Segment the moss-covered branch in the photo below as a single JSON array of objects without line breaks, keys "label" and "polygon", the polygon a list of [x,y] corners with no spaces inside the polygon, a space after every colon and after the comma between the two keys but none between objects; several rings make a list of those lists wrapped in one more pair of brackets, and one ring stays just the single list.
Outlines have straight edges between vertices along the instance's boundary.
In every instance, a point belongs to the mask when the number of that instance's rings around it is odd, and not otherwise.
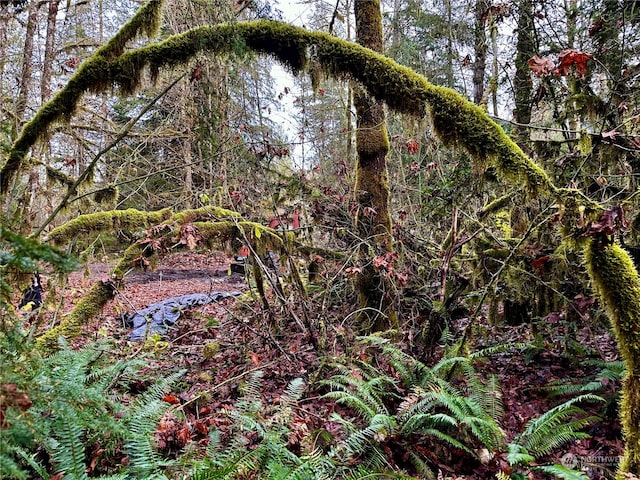
[{"label": "moss-covered branch", "polygon": [[59,325],[45,333],[37,339],[37,346],[43,353],[47,354],[57,349],[58,342],[58,338],[62,336],[68,339],[77,338],[81,333],[82,327],[89,320],[96,316],[102,309],[105,304],[114,297],[115,293],[114,285],[108,282],[99,281],[93,285],[90,290],[69,313],[64,316]]},{"label": "moss-covered branch", "polygon": [[[274,230],[258,223],[243,220],[237,212],[213,206],[207,206],[174,213],[169,209],[148,213],[135,210],[113,211],[83,215],[52,231],[49,240],[59,244],[66,244],[79,235],[95,234],[116,229],[137,229],[159,224],[171,225],[171,229],[168,236],[173,240],[178,234],[182,225],[189,223],[196,227],[202,244],[212,244],[217,240],[237,239],[241,241],[248,241],[259,255],[263,255],[269,250],[281,252],[286,245],[290,245],[293,239],[288,236],[284,238]],[[57,348],[57,338],[63,336],[68,340],[78,337],[81,333],[83,325],[97,315],[108,301],[113,298],[115,290],[114,284],[122,281],[127,272],[140,265],[139,259],[146,254],[142,244],[136,242],[125,250],[118,263],[110,272],[114,283],[100,281],[95,284],[72,311],[63,317],[60,325],[42,335],[38,340],[38,345],[45,353],[49,353]]]},{"label": "moss-covered branch", "polygon": [[523,183],[532,194],[553,192],[553,186],[544,171],[528,158],[503,130],[480,109],[452,90],[432,85],[425,78],[385,57],[361,46],[320,32],[311,32],[283,23],[263,20],[250,22],[201,27],[173,36],[162,42],[130,51],[111,59],[96,54],[85,62],[63,90],[50,102],[41,109],[17,142],[9,159],[0,172],[0,187],[5,192],[10,176],[16,173],[26,152],[47,129],[50,123],[73,112],[82,94],[87,91],[103,91],[116,85],[125,93],[134,91],[142,81],[144,70],[150,70],[154,75],[162,68],[186,63],[199,53],[205,51],[216,54],[227,54],[246,48],[273,56],[296,73],[305,69],[311,59],[332,76],[352,78],[362,83],[373,96],[397,111],[423,117],[428,105],[437,132],[447,144],[458,143],[463,146],[480,161],[490,161],[502,175],[512,181]]},{"label": "moss-covered branch", "polygon": [[152,212],[145,212],[134,209],[128,209],[126,210],[119,210],[100,212],[89,214],[81,215],[59,227],[52,230],[44,240],[55,245],[66,245],[72,240],[80,236],[85,236],[102,232],[112,232],[116,230],[127,230],[136,231],[160,223],[169,219],[174,215],[170,208]]},{"label": "moss-covered branch", "polygon": [[68,82],[52,99],[39,109],[35,116],[26,124],[10,150],[8,158],[0,171],[0,192],[6,192],[11,180],[20,168],[29,150],[38,140],[46,135],[50,125],[59,120],[69,118],[75,110],[78,102],[87,91],[103,91],[110,82],[96,82],[96,75],[103,71],[109,60],[121,55],[128,42],[144,34],[150,37],[156,34],[161,25],[163,0],[151,0],[139,9],[129,22],[124,25],[117,34],[113,37],[82,64]]}]

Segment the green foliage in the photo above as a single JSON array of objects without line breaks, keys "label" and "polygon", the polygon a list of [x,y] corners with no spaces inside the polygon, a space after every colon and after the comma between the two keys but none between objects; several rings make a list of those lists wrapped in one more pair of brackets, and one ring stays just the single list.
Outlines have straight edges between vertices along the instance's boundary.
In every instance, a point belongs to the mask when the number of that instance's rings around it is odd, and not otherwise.
[{"label": "green foliage", "polygon": [[154,447],[152,434],[160,418],[170,406],[160,401],[167,387],[176,381],[181,372],[168,376],[148,389],[145,393],[125,407],[120,398],[127,381],[135,376],[142,364],[137,361],[108,362],[108,345],[94,344],[77,351],[69,349],[65,344],[56,354],[43,359],[28,341],[17,332],[0,338],[0,353],[3,357],[1,394],[10,400],[1,409],[4,416],[3,433],[0,439],[0,478],[29,478],[33,470],[43,478],[49,478],[50,473],[63,472],[68,479],[86,479],[91,459],[86,454],[99,445],[112,459],[117,451],[123,451],[131,460],[125,472],[137,478],[154,478],[165,465]]},{"label": "green foliage", "polygon": [[598,417],[590,416],[581,408],[574,404],[582,402],[599,402],[604,401],[601,397],[590,394],[584,394],[569,400],[549,410],[537,418],[528,422],[524,430],[514,439],[514,443],[521,445],[531,454],[537,457],[544,455],[556,448],[569,442],[588,437],[588,435],[580,430],[598,420]]},{"label": "green foliage", "polygon": [[[335,419],[342,424],[347,438],[336,448],[344,458],[360,457],[365,465],[375,468],[392,468],[384,447],[392,444],[407,452],[413,466],[423,475],[430,477],[434,475],[429,466],[429,461],[420,451],[415,449],[415,445],[433,442],[466,452],[471,457],[475,457],[474,449],[481,446],[493,451],[503,446],[504,436],[496,420],[502,415],[501,393],[494,378],[484,384],[469,359],[456,357],[443,360],[433,367],[428,367],[405,353],[386,339],[376,336],[360,338],[364,344],[378,348],[394,371],[394,376],[361,361],[353,361],[345,365],[336,365],[338,373],[322,383],[331,390],[326,396],[354,410],[360,418],[352,421],[335,414]],[[454,383],[447,378],[451,366],[457,363],[463,366]]]},{"label": "green foliage", "polygon": [[231,420],[233,426],[230,440],[223,446],[220,441],[219,431],[212,432],[205,460],[197,466],[193,476],[193,480],[231,479],[251,473],[262,473],[261,478],[300,480],[306,479],[325,478],[334,466],[330,460],[314,450],[297,457],[288,447],[288,439],[294,408],[305,390],[305,383],[300,379],[292,380],[281,399],[277,412],[267,418],[265,414],[265,406],[260,400],[262,372],[256,372],[245,385],[243,397],[238,401],[233,409],[228,409],[220,412]]},{"label": "green foliage", "polygon": [[[532,465],[537,459],[549,453],[556,448],[571,442],[590,437],[587,433],[580,431],[587,426],[598,420],[598,417],[592,416],[575,404],[583,402],[599,402],[604,401],[601,397],[591,394],[584,394],[569,400],[555,407],[536,418],[529,421],[522,432],[507,446],[506,460],[513,467],[527,468],[531,470],[540,471],[562,479],[569,480],[579,479],[584,480],[588,478],[584,473],[575,471],[560,465]],[[516,473],[510,478],[518,478]]]},{"label": "green foliage", "polygon": [[611,361],[609,362],[597,360],[595,361],[588,361],[584,363],[592,368],[599,368],[598,372],[589,379],[580,383],[566,383],[559,380],[544,389],[550,397],[591,393],[601,395],[605,400],[604,415],[612,414],[617,408],[617,403],[619,399],[618,390],[615,386],[620,385],[625,373],[625,365],[623,361]]}]

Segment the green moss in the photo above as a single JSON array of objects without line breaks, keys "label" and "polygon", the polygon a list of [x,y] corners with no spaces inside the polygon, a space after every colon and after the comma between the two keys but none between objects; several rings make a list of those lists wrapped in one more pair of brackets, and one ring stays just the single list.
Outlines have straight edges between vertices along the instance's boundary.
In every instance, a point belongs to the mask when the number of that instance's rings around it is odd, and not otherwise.
[{"label": "green moss", "polygon": [[77,338],[81,333],[83,325],[98,314],[106,303],[114,297],[115,293],[115,289],[112,284],[100,281],[93,285],[88,294],[83,297],[71,312],[64,316],[60,324],[56,327],[48,331],[37,339],[37,347],[45,354],[51,353],[57,349],[58,343],[58,338],[62,336],[68,339]]},{"label": "green moss", "polygon": [[384,115],[382,115],[382,124],[380,121],[375,124],[364,125],[357,129],[356,134],[356,138],[358,153],[361,155],[386,155],[390,148],[390,144],[386,127],[384,123]]},{"label": "green moss", "polygon": [[46,166],[46,174],[48,182],[56,182],[61,184],[67,187],[71,187],[74,183],[75,179],[57,169],[55,169],[49,166]]},{"label": "green moss", "polygon": [[171,218],[172,214],[171,209],[166,209],[153,212],[144,212],[133,209],[126,210],[116,210],[82,215],[51,231],[45,240],[57,245],[65,245],[78,236],[98,233],[102,231],[127,230],[136,231],[152,225],[160,223]]},{"label": "green moss", "polygon": [[240,214],[237,212],[214,206],[209,205],[196,209],[185,210],[177,213],[173,216],[174,220],[180,223],[189,223],[209,219],[239,218]]},{"label": "green moss", "polygon": [[123,279],[128,272],[134,268],[136,260],[140,258],[144,253],[143,246],[137,243],[128,247],[123,253],[117,265],[112,269],[111,274],[118,281]]},{"label": "green moss", "polygon": [[369,94],[395,110],[422,117],[429,105],[434,126],[444,142],[461,144],[480,161],[489,160],[503,177],[510,181],[524,184],[531,195],[553,192],[553,187],[544,171],[529,159],[483,111],[452,90],[432,85],[423,77],[383,56],[363,47],[320,32],[311,32],[279,22],[261,21],[232,23],[196,28],[185,33],[173,36],[162,42],[128,52],[109,60],[101,56],[93,57],[82,66],[63,90],[48,104],[43,107],[25,129],[0,174],[0,186],[8,184],[8,176],[15,174],[26,152],[45,131],[51,122],[72,113],[81,94],[88,90],[101,91],[117,84],[127,93],[136,88],[146,68],[155,73],[161,68],[187,63],[199,52],[206,51],[219,55],[233,53],[240,43],[253,51],[271,55],[297,73],[308,66],[311,56],[329,75],[355,79],[366,87]]},{"label": "green moss", "polygon": [[380,0],[359,0],[354,6],[356,21],[356,37],[358,43],[377,52],[383,52],[383,46],[382,17]]},{"label": "green moss", "polygon": [[481,218],[487,215],[498,211],[510,204],[515,195],[515,192],[510,192],[495,199],[481,209],[478,215]]},{"label": "green moss", "polygon": [[620,416],[625,444],[625,453],[618,471],[640,474],[640,399],[640,279],[633,263],[626,251],[617,245],[590,239],[586,244],[584,251],[586,266],[595,290],[608,314],[626,370],[622,391],[620,407]]},{"label": "green moss", "polygon": [[207,342],[206,342],[203,348],[203,358],[206,359],[210,359],[214,357],[219,353],[220,349],[220,343],[216,341],[209,341]]}]

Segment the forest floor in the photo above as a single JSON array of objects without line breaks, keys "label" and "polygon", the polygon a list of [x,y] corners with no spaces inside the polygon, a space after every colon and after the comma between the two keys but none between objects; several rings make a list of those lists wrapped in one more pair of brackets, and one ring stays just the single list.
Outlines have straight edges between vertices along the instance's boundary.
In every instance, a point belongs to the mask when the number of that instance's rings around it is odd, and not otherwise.
[{"label": "forest floor", "polygon": [[[86,325],[83,337],[75,342],[74,346],[101,339],[112,339],[117,354],[130,358],[144,352],[148,367],[140,375],[141,388],[155,379],[180,369],[186,370],[176,391],[168,392],[167,401],[182,404],[191,441],[206,444],[209,429],[225,427],[215,413],[224,407],[230,407],[239,395],[239,389],[249,374],[258,370],[263,372],[263,401],[266,406],[276,405],[285,387],[294,378],[315,379],[323,362],[310,343],[308,337],[294,321],[270,328],[270,318],[263,313],[259,300],[246,295],[198,307],[183,313],[165,340],[129,342],[130,331],[119,318],[119,314],[136,310],[170,297],[194,293],[248,291],[244,275],[227,273],[232,259],[223,254],[186,252],[165,258],[154,270],[132,272],[126,278],[126,286],[107,306],[100,316]],[[567,334],[562,323],[549,321],[542,332],[546,345],[531,358],[525,353],[504,353],[491,356],[491,360],[478,367],[481,372],[497,374],[500,382],[505,413],[501,425],[509,442],[519,433],[527,422],[559,403],[546,394],[544,388],[559,380],[575,383],[584,382],[592,378],[593,371],[582,362],[570,360],[566,354]],[[610,459],[621,454],[622,444],[616,413],[612,411],[590,429],[591,438],[562,447],[542,460],[546,463],[558,463],[569,454],[586,466],[594,467],[589,473],[592,478],[612,478],[612,465]],[[327,423],[335,405],[321,397],[321,392],[310,392],[300,403],[296,417],[301,433],[322,427],[332,431]],[[505,452],[500,452],[486,465],[459,465],[452,459],[443,458],[438,466],[444,478],[494,478],[498,471],[509,472]],[[69,284],[61,294],[64,299],[61,311],[68,311],[96,280],[107,278],[110,263],[93,261],[84,271],[70,274]],[[598,331],[586,326],[574,333],[576,342],[602,360],[615,360],[618,356],[614,341],[604,326]],[[481,325],[484,338],[506,342],[532,342],[532,335],[529,326],[512,327]],[[613,399],[619,386],[616,382],[602,386]],[[344,354],[335,342],[334,347],[336,356]],[[529,473],[526,478],[549,478]],[[466,319],[457,322],[460,329]]]}]

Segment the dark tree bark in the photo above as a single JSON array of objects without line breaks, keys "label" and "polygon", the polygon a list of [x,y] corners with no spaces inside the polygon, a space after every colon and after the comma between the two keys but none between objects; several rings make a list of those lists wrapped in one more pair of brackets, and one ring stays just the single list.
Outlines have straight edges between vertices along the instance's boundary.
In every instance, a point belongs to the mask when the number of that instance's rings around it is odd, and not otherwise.
[{"label": "dark tree bark", "polygon": [[[515,66],[516,68],[513,81],[514,87],[515,106],[514,111],[514,120],[519,124],[528,125],[531,120],[531,111],[533,92],[533,85],[530,70],[528,64],[528,60],[536,54],[536,48],[534,36],[533,9],[533,4],[531,0],[520,0],[519,5],[519,9]],[[526,128],[516,127],[516,133],[518,142],[522,149],[525,144],[527,139],[525,135],[528,131]]]},{"label": "dark tree bark", "polygon": [[54,55],[57,16],[60,0],[50,0],[48,5],[47,26],[45,44],[45,51],[41,82],[41,100],[43,104],[49,99],[51,93],[50,84],[52,73],[52,66]]},{"label": "dark tree bark", "polygon": [[487,52],[488,48],[486,32],[486,22],[490,4],[490,0],[477,0],[475,6],[475,21],[474,42],[475,58],[473,68],[473,95],[474,103],[479,104],[483,103],[485,92],[485,87],[484,83],[486,70]]}]

